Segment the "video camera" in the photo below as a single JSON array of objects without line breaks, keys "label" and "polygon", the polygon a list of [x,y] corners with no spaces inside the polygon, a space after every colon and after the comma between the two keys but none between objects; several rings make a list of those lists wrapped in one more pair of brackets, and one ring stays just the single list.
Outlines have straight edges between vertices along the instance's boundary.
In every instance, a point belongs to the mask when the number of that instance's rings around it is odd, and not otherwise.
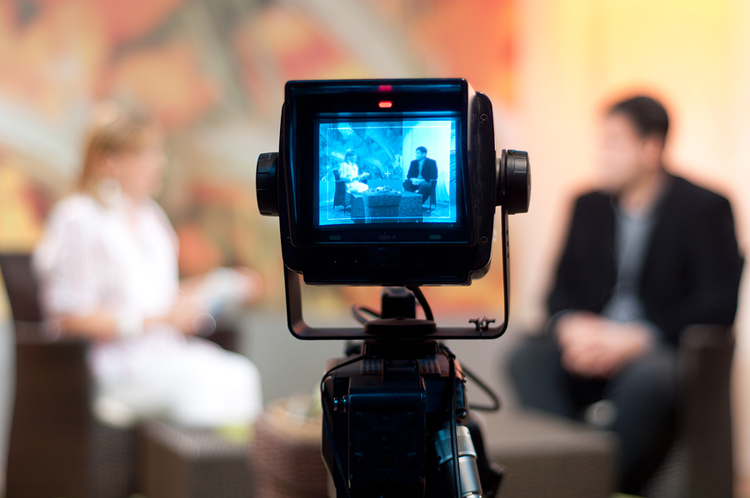
[{"label": "video camera", "polygon": [[[350,349],[348,358],[331,360],[321,383],[323,411],[323,455],[340,496],[482,496],[492,496],[499,482],[499,472],[485,459],[477,426],[471,424],[464,388],[464,371],[449,350],[437,340],[500,337],[507,327],[509,302],[507,214],[527,212],[530,198],[530,173],[527,153],[503,149],[499,162],[496,156],[492,106],[486,95],[475,93],[463,79],[292,81],[286,84],[278,153],[263,153],[258,160],[256,184],[260,213],[279,217],[289,329],[299,339],[362,339],[363,345]],[[473,320],[474,327],[438,328],[419,285],[467,285],[487,272],[490,266],[495,208],[500,205],[504,284],[504,321],[494,328],[490,319]],[[383,293],[382,314],[363,308],[355,312],[363,327],[313,328],[304,323],[299,274],[310,285],[361,285],[395,287]],[[415,299],[419,301],[427,319],[417,319]],[[377,317],[366,320],[361,310]]]}]

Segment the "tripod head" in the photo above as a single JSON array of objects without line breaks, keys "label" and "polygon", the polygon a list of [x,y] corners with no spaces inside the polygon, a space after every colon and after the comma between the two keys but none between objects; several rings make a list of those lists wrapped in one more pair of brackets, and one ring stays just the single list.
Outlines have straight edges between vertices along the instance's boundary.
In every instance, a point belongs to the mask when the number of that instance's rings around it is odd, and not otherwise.
[{"label": "tripod head", "polygon": [[[408,333],[400,327],[434,326],[434,321],[415,319],[415,294],[420,296],[419,290],[404,292],[398,288],[383,291],[381,323],[377,328],[387,335],[363,341],[358,355],[329,361],[321,386],[324,417],[323,455],[340,497],[393,497],[424,496],[445,498],[460,496],[469,498],[494,497],[503,471],[487,459],[478,425],[471,423],[463,369],[448,348],[429,337],[422,339],[403,339]],[[429,306],[421,297],[425,314],[431,316]],[[496,404],[494,409],[500,408],[497,399],[490,393]]]}]

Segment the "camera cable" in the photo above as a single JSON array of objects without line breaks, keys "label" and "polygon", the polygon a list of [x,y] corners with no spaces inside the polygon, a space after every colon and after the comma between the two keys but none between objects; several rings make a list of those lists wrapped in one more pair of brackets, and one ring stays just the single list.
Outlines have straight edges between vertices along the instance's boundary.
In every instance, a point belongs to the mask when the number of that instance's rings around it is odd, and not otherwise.
[{"label": "camera cable", "polygon": [[452,462],[454,475],[454,490],[456,498],[460,498],[462,488],[458,460],[459,454],[457,440],[456,401],[456,382],[457,378],[455,365],[456,357],[452,352],[445,344],[440,343],[441,352],[448,358],[449,366],[449,375],[451,391],[450,425],[451,437]]},{"label": "camera cable", "polygon": [[501,405],[499,398],[493,390],[488,386],[475,374],[464,365],[462,363],[461,370],[489,396],[493,404],[491,406],[481,405],[469,405],[470,410],[487,411],[497,411],[500,409]]},{"label": "camera cable", "polygon": [[433,313],[429,304],[420,287],[415,285],[406,286],[406,288],[412,292],[416,298],[423,310],[425,315],[426,319],[430,321],[434,321]]}]

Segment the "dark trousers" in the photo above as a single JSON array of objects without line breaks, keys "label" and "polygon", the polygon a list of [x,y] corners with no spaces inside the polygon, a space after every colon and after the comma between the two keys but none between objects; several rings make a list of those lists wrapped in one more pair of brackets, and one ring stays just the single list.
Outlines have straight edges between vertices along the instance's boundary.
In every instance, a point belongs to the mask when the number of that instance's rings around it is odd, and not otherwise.
[{"label": "dark trousers", "polygon": [[672,425],[677,393],[677,358],[676,351],[665,346],[656,348],[629,363],[611,379],[586,379],[570,374],[561,365],[559,348],[552,339],[546,337],[526,339],[512,357],[510,363],[510,372],[521,402],[525,406],[542,410],[573,419],[581,419],[585,408],[599,400],[610,400],[616,409],[616,415],[606,428],[618,434],[620,442],[619,469],[622,491],[634,493],[642,485],[644,461],[650,458],[650,453],[661,432]]},{"label": "dark trousers", "polygon": [[417,187],[413,185],[410,179],[407,179],[403,182],[403,186],[406,191],[413,192],[417,191],[422,194],[422,202],[423,204],[430,195],[430,182],[422,183]]}]

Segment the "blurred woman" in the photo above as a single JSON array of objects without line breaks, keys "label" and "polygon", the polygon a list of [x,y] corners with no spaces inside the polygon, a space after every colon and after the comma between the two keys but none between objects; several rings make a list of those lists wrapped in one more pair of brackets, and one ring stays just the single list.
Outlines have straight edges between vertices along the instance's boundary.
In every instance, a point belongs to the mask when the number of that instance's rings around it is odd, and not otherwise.
[{"label": "blurred woman", "polygon": [[167,217],[152,197],[160,191],[165,163],[162,128],[148,112],[136,106],[107,103],[98,108],[87,135],[77,191],[57,204],[49,217],[44,236],[35,253],[34,262],[41,286],[41,303],[51,326],[63,335],[84,337],[94,340],[89,361],[98,385],[97,406],[110,412],[162,417],[185,425],[208,427],[249,423],[262,407],[260,379],[257,369],[247,358],[224,350],[196,336],[212,320],[207,309],[211,304],[210,288],[226,290],[229,285],[245,301],[258,295],[259,283],[250,277],[225,269],[203,281],[180,287],[177,263],[177,238]]}]

